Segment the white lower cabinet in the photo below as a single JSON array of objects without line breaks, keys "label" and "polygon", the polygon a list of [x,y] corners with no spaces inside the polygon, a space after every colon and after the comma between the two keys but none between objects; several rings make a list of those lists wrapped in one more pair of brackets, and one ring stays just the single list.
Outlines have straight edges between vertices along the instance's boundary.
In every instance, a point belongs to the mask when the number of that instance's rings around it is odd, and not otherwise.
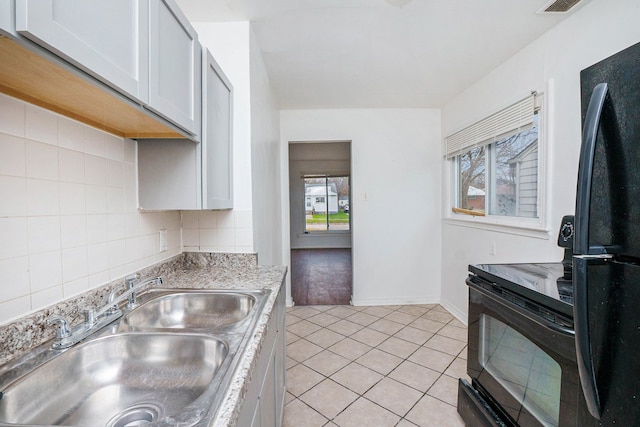
[{"label": "white lower cabinet", "polygon": [[272,317],[268,325],[266,337],[254,372],[251,379],[236,425],[240,427],[278,427],[282,425],[284,404],[285,382],[285,343],[284,338],[285,332],[285,310],[284,285],[280,291],[274,307]]}]

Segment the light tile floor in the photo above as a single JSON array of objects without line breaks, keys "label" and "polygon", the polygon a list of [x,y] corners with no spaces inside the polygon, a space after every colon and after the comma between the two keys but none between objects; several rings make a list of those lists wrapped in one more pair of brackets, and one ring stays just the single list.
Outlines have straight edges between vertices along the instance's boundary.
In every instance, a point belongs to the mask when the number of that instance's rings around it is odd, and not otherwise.
[{"label": "light tile floor", "polygon": [[439,305],[363,306],[300,306],[287,309],[287,390],[284,417],[284,427],[394,427],[464,427],[463,422],[456,410],[458,377],[466,377],[466,352],[467,328]]}]

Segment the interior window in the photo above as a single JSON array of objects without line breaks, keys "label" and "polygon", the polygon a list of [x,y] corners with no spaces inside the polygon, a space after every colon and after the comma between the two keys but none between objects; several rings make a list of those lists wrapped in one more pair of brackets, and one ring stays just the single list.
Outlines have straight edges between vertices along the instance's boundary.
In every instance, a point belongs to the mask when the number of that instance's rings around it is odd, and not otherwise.
[{"label": "interior window", "polygon": [[331,176],[327,175],[319,176],[304,176],[305,204],[305,232],[346,231],[350,231],[350,195],[349,176]]}]

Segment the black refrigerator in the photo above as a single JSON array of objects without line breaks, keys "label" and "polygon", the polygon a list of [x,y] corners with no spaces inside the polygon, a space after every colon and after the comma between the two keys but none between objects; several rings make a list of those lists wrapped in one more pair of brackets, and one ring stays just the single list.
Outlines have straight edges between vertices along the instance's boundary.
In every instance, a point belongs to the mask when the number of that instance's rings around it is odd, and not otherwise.
[{"label": "black refrigerator", "polygon": [[580,379],[589,411],[604,426],[640,426],[640,42],[586,69],[581,72],[581,93],[583,129],[576,202],[573,268],[574,300],[574,314],[577,356]]}]

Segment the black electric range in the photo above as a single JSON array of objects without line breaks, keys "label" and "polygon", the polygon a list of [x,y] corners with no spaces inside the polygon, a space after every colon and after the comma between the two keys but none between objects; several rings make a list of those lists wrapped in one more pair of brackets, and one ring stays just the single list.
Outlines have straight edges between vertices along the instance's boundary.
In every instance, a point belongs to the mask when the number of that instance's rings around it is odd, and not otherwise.
[{"label": "black electric range", "polygon": [[507,295],[514,294],[515,302],[520,305],[525,304],[535,304],[551,310],[573,321],[573,288],[571,279],[566,277],[566,269],[562,262],[556,263],[533,263],[511,264],[482,264],[469,266],[469,271],[491,288],[494,292],[499,291]]}]

